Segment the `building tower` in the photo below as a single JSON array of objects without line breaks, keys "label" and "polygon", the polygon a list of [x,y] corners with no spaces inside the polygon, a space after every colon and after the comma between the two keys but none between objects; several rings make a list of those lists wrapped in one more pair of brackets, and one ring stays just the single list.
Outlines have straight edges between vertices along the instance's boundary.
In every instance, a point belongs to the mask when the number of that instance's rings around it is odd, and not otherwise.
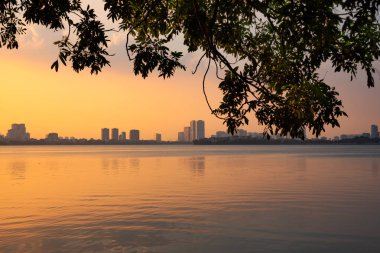
[{"label": "building tower", "polygon": [[58,142],[60,139],[58,133],[48,133],[46,137],[46,140],[50,142]]},{"label": "building tower", "polygon": [[162,137],[160,133],[156,133],[156,140],[157,142],[161,142],[162,138]]},{"label": "building tower", "polygon": [[237,132],[237,136],[240,137],[245,137],[249,134],[248,133],[246,130],[242,129],[238,129]]},{"label": "building tower", "polygon": [[185,142],[185,133],[183,132],[178,132],[178,142]]},{"label": "building tower", "polygon": [[28,141],[30,138],[30,134],[26,132],[26,129],[25,124],[12,124],[11,129],[9,129],[6,138],[13,141]]},{"label": "building tower", "polygon": [[186,142],[190,142],[191,140],[191,127],[184,127],[184,141]]},{"label": "building tower", "polygon": [[119,140],[122,141],[126,141],[126,132],[123,131],[119,137]]},{"label": "building tower", "polygon": [[197,133],[196,138],[197,140],[202,139],[206,138],[205,137],[205,122],[202,120],[198,120],[197,123],[197,128],[196,126],[197,131],[196,131]]},{"label": "building tower", "polygon": [[130,131],[130,135],[129,133],[130,137],[130,140],[133,141],[139,141],[140,139],[140,135],[139,130],[133,129],[131,130]]},{"label": "building tower", "polygon": [[101,131],[101,140],[105,142],[108,142],[110,138],[109,137],[109,129],[107,128],[102,128]]},{"label": "building tower", "polygon": [[370,138],[378,138],[378,126],[374,124],[372,124],[371,127],[371,131]]},{"label": "building tower", "polygon": [[193,119],[190,123],[190,140],[188,141],[192,141],[197,139],[197,122],[194,120]]},{"label": "building tower", "polygon": [[112,134],[111,139],[113,141],[118,141],[119,137],[119,130],[117,128],[113,128],[112,130]]}]

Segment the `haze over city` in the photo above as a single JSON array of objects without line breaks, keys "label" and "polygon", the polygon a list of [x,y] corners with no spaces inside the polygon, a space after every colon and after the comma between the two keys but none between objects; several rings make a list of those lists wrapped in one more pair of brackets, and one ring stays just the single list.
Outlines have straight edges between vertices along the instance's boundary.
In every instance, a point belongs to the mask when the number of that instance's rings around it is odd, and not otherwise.
[{"label": "haze over city", "polygon": [[[146,138],[153,139],[155,132],[160,132],[169,140],[176,140],[178,130],[192,118],[203,118],[207,123],[207,134],[226,129],[222,121],[212,115],[206,103],[202,90],[202,79],[206,65],[204,61],[195,75],[191,74],[200,55],[196,53],[185,53],[182,62],[190,67],[185,71],[178,70],[173,77],[165,79],[157,78],[157,73],[153,73],[146,79],[133,75],[133,66],[127,59],[125,48],[125,33],[115,33],[110,35],[110,52],[116,54],[110,58],[112,67],[105,67],[99,75],[90,75],[89,70],[77,74],[69,67],[61,67],[57,73],[49,68],[56,58],[57,50],[53,42],[63,37],[61,32],[54,33],[38,25],[29,25],[27,34],[21,37],[19,50],[0,50],[0,68],[2,73],[0,100],[1,119],[0,124],[0,133],[5,133],[9,125],[15,122],[24,122],[36,138],[43,138],[47,132],[57,131],[64,136],[80,136],[84,138],[95,138],[98,134],[98,130],[105,125],[121,128],[132,125],[146,134]],[[333,137],[344,133],[351,134],[367,131],[369,125],[380,123],[379,111],[380,105],[380,64],[375,61],[375,87],[370,89],[366,88],[366,77],[362,70],[357,76],[351,83],[349,75],[333,73],[331,67],[325,64],[319,71],[328,84],[336,87],[343,102],[344,110],[349,114],[348,118],[340,118],[341,128],[328,129],[322,136]],[[215,109],[220,103],[221,95],[217,88],[219,82],[211,70],[206,81],[206,91],[211,104]],[[249,125],[243,127],[251,132],[259,132],[263,130],[252,113]],[[95,8],[99,10],[99,15],[105,19],[100,3],[95,3]],[[174,46],[183,50],[179,42],[173,42]],[[107,26],[113,26],[107,21]]]}]

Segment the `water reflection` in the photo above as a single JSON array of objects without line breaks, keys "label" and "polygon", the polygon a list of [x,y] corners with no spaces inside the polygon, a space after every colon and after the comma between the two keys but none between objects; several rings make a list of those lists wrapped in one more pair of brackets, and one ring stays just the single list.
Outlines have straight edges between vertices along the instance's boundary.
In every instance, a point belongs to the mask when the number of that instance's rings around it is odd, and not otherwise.
[{"label": "water reflection", "polygon": [[[248,252],[332,252],[336,253],[357,252],[380,252],[380,183],[379,179],[380,158],[330,157],[313,156],[307,154],[302,157],[291,155],[285,152],[287,147],[275,147],[284,149],[284,153],[270,153],[225,155],[227,147],[222,148],[223,153],[209,155],[202,153],[183,156],[188,146],[179,151],[180,155],[164,156],[129,156],[120,152],[88,153],[89,147],[71,147],[77,152],[74,158],[70,152],[63,154],[47,153],[38,155],[0,155],[0,252],[12,253],[71,252],[160,252],[164,253],[191,252],[209,253]],[[23,178],[22,183],[15,184],[12,178]],[[164,152],[158,147],[149,147],[157,153]],[[53,174],[50,169],[55,166],[61,168]],[[228,147],[234,152],[234,147]]]},{"label": "water reflection", "polygon": [[297,177],[299,181],[305,181],[303,180],[307,179],[307,159],[304,157],[293,157],[291,158],[282,158],[284,159],[283,164],[284,168],[286,168],[287,173],[288,173],[293,176],[297,176]]},{"label": "water reflection", "polygon": [[182,160],[184,167],[189,169],[195,177],[196,176],[204,176],[205,172],[205,157],[203,156],[196,156],[198,157],[193,157],[185,158]]},{"label": "water reflection", "polygon": [[8,166],[8,170],[11,172],[9,174],[13,180],[25,179],[26,167],[26,162],[23,160],[13,160],[15,161],[11,161]]},{"label": "water reflection", "polygon": [[122,170],[128,170],[129,173],[135,173],[139,170],[140,166],[140,158],[136,157],[103,157],[101,160],[101,169],[105,172],[103,173],[110,174],[112,171],[112,174],[119,173],[121,169]]},{"label": "water reflection", "polygon": [[378,176],[379,172],[379,163],[378,159],[372,159],[372,174],[374,177]]},{"label": "water reflection", "polygon": [[102,158],[101,164],[101,168],[106,171],[108,171],[110,168],[110,159],[108,158]]},{"label": "water reflection", "polygon": [[132,157],[133,158],[129,158],[129,168],[133,171],[139,170],[140,166],[140,158]]},{"label": "water reflection", "polygon": [[103,157],[101,163],[101,167],[104,173],[109,174],[117,174],[121,172],[119,171],[127,168],[125,159],[123,159],[116,157]]}]

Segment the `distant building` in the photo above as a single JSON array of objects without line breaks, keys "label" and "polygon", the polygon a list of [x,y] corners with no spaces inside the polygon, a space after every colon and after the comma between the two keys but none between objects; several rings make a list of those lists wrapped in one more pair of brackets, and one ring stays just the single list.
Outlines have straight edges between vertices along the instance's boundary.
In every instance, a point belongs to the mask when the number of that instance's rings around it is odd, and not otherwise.
[{"label": "distant building", "polygon": [[101,129],[101,140],[105,142],[108,142],[110,139],[110,133],[108,128],[105,128]]},{"label": "distant building", "polygon": [[229,136],[226,132],[222,131],[217,131],[216,134],[216,138],[222,138],[229,137]]},{"label": "distant building", "polygon": [[162,137],[160,133],[156,133],[156,140],[157,142],[161,142],[162,141]]},{"label": "distant building", "polygon": [[49,133],[48,135],[47,133],[46,139],[47,141],[52,142],[57,142],[59,141],[59,137],[58,133]]},{"label": "distant building", "polygon": [[251,132],[249,132],[248,135],[249,136],[253,138],[263,138],[263,133]]},{"label": "distant building", "polygon": [[183,132],[178,132],[178,142],[185,142],[185,133]]},{"label": "distant building", "polygon": [[184,127],[184,136],[185,142],[190,142],[191,140],[191,127]]},{"label": "distant building", "polygon": [[30,134],[26,132],[26,129],[25,124],[12,124],[11,128],[12,129],[8,130],[6,138],[13,141],[26,141],[30,139]]},{"label": "distant building", "polygon": [[197,139],[197,122],[194,120],[193,119],[190,123],[190,137],[189,141],[192,141]]},{"label": "distant building", "polygon": [[372,125],[371,126],[371,132],[370,137],[373,138],[378,138],[378,126],[374,124]]},{"label": "distant building", "polygon": [[366,138],[370,138],[370,133],[362,133],[361,136],[362,137]]},{"label": "distant building", "polygon": [[140,139],[140,134],[139,130],[138,130],[132,129],[134,130],[130,130],[130,138],[128,138],[132,141],[139,141]]},{"label": "distant building", "polygon": [[206,138],[205,137],[205,122],[203,120],[199,120],[197,121],[197,125],[196,130],[197,128],[196,134],[196,138],[197,140],[202,139]]},{"label": "distant building", "polygon": [[361,137],[361,135],[359,134],[344,134],[340,135],[340,140],[351,139],[359,137]]},{"label": "distant building", "polygon": [[121,141],[125,141],[126,139],[126,132],[122,132],[119,137],[120,142]]},{"label": "distant building", "polygon": [[241,137],[245,137],[248,136],[248,132],[246,130],[242,129],[238,129],[237,132],[237,136]]},{"label": "distant building", "polygon": [[111,139],[113,141],[118,141],[119,139],[119,130],[117,128],[113,128],[112,130]]}]

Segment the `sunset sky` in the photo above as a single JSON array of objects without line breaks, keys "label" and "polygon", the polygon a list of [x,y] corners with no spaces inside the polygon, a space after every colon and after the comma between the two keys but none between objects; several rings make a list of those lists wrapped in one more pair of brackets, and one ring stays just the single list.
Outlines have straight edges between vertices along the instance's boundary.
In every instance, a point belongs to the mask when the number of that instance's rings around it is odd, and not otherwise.
[{"label": "sunset sky", "polygon": [[[111,58],[111,67],[105,68],[99,75],[91,75],[87,70],[77,74],[70,68],[61,66],[58,73],[50,69],[52,62],[56,60],[58,50],[51,44],[62,36],[62,32],[53,33],[41,27],[30,26],[27,35],[20,38],[20,50],[0,49],[0,81],[1,85],[0,100],[0,134],[5,134],[12,123],[25,123],[32,138],[44,138],[48,132],[58,132],[61,137],[100,138],[100,129],[104,127],[113,128],[129,132],[130,129],[140,129],[142,139],[154,138],[155,133],[161,133],[164,140],[177,140],[177,133],[193,119],[201,119],[206,121],[206,137],[218,130],[226,130],[221,120],[212,116],[203,96],[201,82],[205,67],[205,63],[197,74],[191,74],[199,55],[190,55],[185,52],[182,62],[187,66],[187,71],[177,71],[174,77],[165,80],[157,77],[157,72],[145,80],[140,76],[134,76],[132,66],[128,60],[125,50],[125,34],[110,34],[111,39],[109,52],[117,54]],[[350,82],[350,76],[343,74],[335,74],[327,64],[319,71],[326,81],[339,91],[349,118],[341,119],[341,129],[328,129],[324,136],[332,137],[336,135],[369,132],[371,123],[380,124],[380,81],[379,71],[375,75],[375,88],[367,89],[366,84],[366,76],[360,73],[357,80]],[[217,108],[220,95],[217,89],[218,83],[213,73],[209,73],[207,91],[212,105]],[[250,119],[250,125],[243,128],[249,131],[261,132],[262,128],[252,115]],[[374,64],[380,71],[380,63]]]}]

